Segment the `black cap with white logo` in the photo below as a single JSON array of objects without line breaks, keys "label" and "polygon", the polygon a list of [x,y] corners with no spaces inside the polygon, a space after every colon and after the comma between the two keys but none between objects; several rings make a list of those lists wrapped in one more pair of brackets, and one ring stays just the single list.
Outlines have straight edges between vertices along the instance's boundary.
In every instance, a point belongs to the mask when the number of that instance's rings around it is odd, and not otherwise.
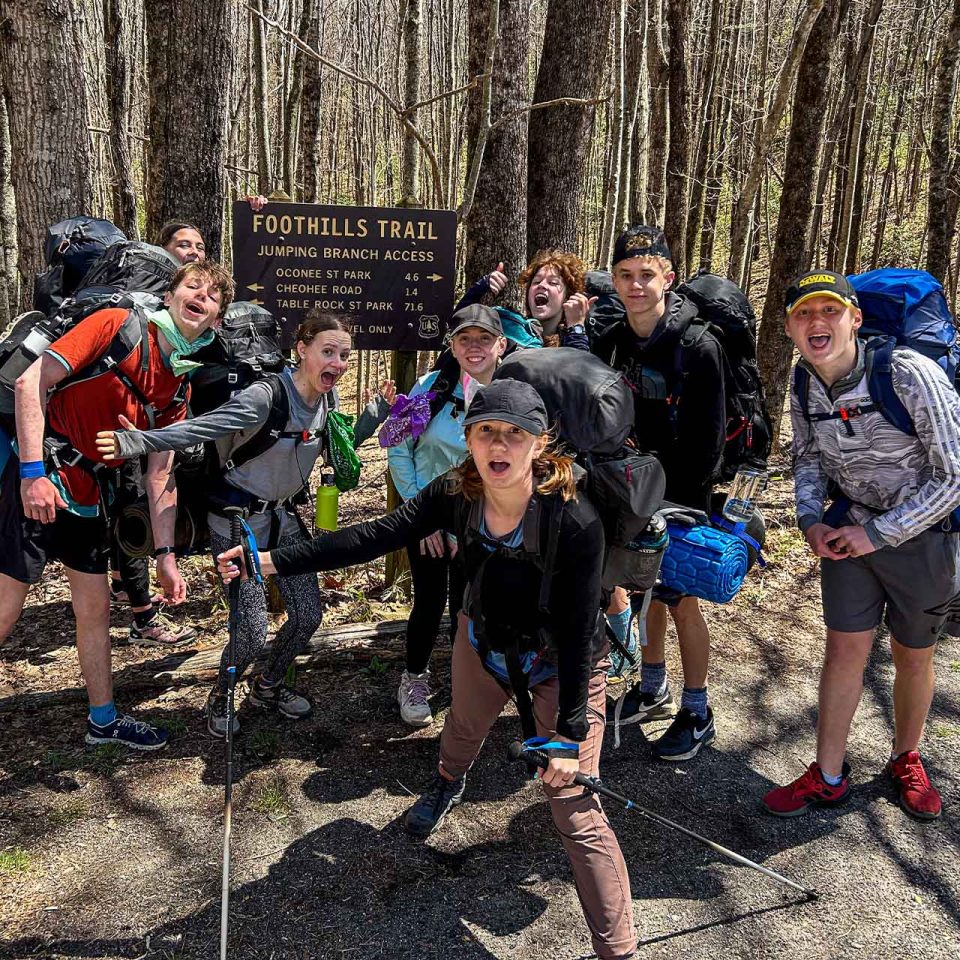
[{"label": "black cap with white logo", "polygon": [[539,394],[529,383],[506,378],[495,381],[480,389],[471,401],[464,423],[465,427],[481,421],[501,421],[512,424],[535,436],[540,436],[548,430],[548,419],[545,406]]}]

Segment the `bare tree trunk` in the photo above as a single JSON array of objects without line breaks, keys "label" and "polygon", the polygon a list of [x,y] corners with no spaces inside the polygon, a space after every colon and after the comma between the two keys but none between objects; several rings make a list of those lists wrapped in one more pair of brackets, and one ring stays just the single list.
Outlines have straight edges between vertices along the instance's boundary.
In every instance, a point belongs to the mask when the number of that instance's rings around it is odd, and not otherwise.
[{"label": "bare tree trunk", "polygon": [[[421,0],[406,0],[406,13],[403,23],[404,59],[405,69],[404,100],[408,109],[420,100],[421,66]],[[401,164],[401,187],[403,194],[401,205],[414,207],[421,205],[419,179],[420,146],[411,131],[405,127],[404,131],[403,152]],[[417,124],[417,111],[411,111],[409,118],[412,123]]]},{"label": "bare tree trunk", "polygon": [[620,227],[630,223],[637,204],[636,197],[645,189],[646,171],[646,148],[648,104],[645,66],[647,35],[647,19],[645,13],[645,0],[627,0],[627,30],[625,41],[628,122],[625,132],[625,154],[623,158],[624,182],[621,186],[619,207],[616,220]]},{"label": "bare tree trunk", "polygon": [[[227,187],[224,167],[227,150],[226,124],[233,38],[229,30],[229,0],[147,0],[147,21],[150,55],[149,177],[147,195],[147,237],[155,237],[164,222],[178,217],[195,223],[204,235],[209,256],[218,259],[221,255],[224,206]],[[186,76],[190,78],[190,96],[180,89]]]},{"label": "bare tree trunk", "polygon": [[960,0],[954,0],[949,25],[940,47],[933,104],[933,119],[930,142],[929,202],[926,232],[927,242],[926,268],[942,282],[946,282],[960,201],[960,137],[953,129],[957,89],[957,65],[960,58]]},{"label": "bare tree trunk", "polygon": [[691,22],[692,0],[667,0],[667,21],[670,35],[669,88],[670,134],[666,173],[666,200],[663,226],[670,243],[674,264],[682,272],[686,262],[686,229],[688,214],[688,194],[690,167],[690,125],[688,44]]},{"label": "bare tree trunk", "polygon": [[792,278],[806,268],[807,232],[811,224],[818,155],[824,129],[827,102],[832,93],[830,81],[835,43],[840,19],[840,0],[827,0],[809,35],[798,72],[793,113],[784,168],[784,182],[769,280],[758,340],[758,362],[766,391],[768,407],[774,426],[774,443],[779,435],[779,426],[788,384],[793,348],[785,333],[783,321],[783,300],[786,288]]},{"label": "bare tree trunk", "polygon": [[[295,201],[300,194],[297,181],[298,157],[300,141],[301,112],[305,85],[306,58],[302,49],[296,46],[292,52],[292,62],[290,72],[290,87],[284,105],[284,150],[283,163],[285,192]],[[305,0],[303,7],[297,35],[307,43],[316,20],[316,0]]]},{"label": "bare tree trunk", "polygon": [[[529,163],[525,204],[527,212],[527,256],[546,246],[578,250],[581,229],[580,218],[586,186],[585,168],[594,126],[595,106],[561,105],[533,111],[529,119]],[[613,0],[550,0],[547,14],[542,55],[537,75],[533,101],[538,104],[560,98],[595,99],[599,93]],[[523,107],[525,89],[516,106]],[[588,45],[583,42],[586,35],[593,39]],[[502,12],[501,23],[508,20]]]},{"label": "bare tree trunk", "polygon": [[620,203],[620,193],[624,186],[623,161],[626,146],[624,142],[624,131],[628,129],[628,123],[625,115],[627,107],[627,85],[625,40],[627,8],[626,0],[617,0],[614,24],[614,51],[613,62],[616,73],[614,99],[611,110],[612,118],[609,124],[608,136],[611,150],[608,179],[605,192],[604,213],[597,261],[605,265],[609,260],[615,235],[621,228],[617,215]]},{"label": "bare tree trunk", "polygon": [[[271,148],[270,119],[267,89],[269,72],[267,53],[266,27],[261,17],[252,9],[250,15],[250,28],[252,32],[254,61],[251,66],[254,79],[254,115],[257,125],[257,162],[260,192],[269,194],[274,187]],[[263,0],[256,0],[256,6],[260,13],[264,13]]]},{"label": "bare tree trunk", "polygon": [[107,96],[111,130],[110,143],[114,170],[112,186],[114,221],[130,239],[139,239],[139,233],[130,144],[130,127],[132,120],[132,82],[130,61],[133,41],[128,0],[104,0],[104,19],[106,27]]},{"label": "bare tree trunk", "polygon": [[645,191],[646,200],[642,215],[633,218],[651,225],[662,225],[665,217],[667,156],[670,132],[669,97],[669,64],[663,39],[663,4],[667,0],[650,0],[651,17],[648,38],[648,69],[650,90],[649,139],[649,156],[647,180]]},{"label": "bare tree trunk", "polygon": [[[306,203],[316,203],[319,198],[319,168],[321,161],[319,149],[319,138],[323,91],[320,62],[312,57],[305,57],[300,132],[300,181],[302,185],[302,200]],[[320,48],[320,17],[318,0],[306,0],[311,9],[311,18],[307,35],[307,43],[314,49]]]},{"label": "bare tree trunk", "polygon": [[11,145],[8,115],[1,74],[0,76],[0,331],[5,329],[17,311],[19,300],[19,287],[17,269],[16,210],[11,178]]},{"label": "bare tree trunk", "polygon": [[17,204],[19,264],[22,306],[32,297],[33,278],[42,267],[44,233],[47,226],[75,213],[93,209],[94,193],[92,158],[85,86],[76,76],[84,67],[84,50],[82,44],[83,8],[70,0],[0,0],[0,82],[5,90],[11,143],[11,177]]},{"label": "bare tree trunk", "polygon": [[[501,259],[509,275],[516,275],[526,263],[527,239],[527,115],[524,111],[528,101],[529,11],[526,0],[499,0],[499,41],[496,51],[492,82],[492,119],[495,125],[489,132],[471,209],[466,221],[465,273],[468,283],[491,271]],[[469,76],[475,76],[483,72],[488,34],[490,7],[488,0],[469,0]],[[472,158],[476,147],[481,119],[481,91],[472,91],[469,98],[468,155]],[[510,285],[504,297],[508,305],[522,309],[522,300],[515,285]],[[498,125],[498,119],[511,117]]]}]

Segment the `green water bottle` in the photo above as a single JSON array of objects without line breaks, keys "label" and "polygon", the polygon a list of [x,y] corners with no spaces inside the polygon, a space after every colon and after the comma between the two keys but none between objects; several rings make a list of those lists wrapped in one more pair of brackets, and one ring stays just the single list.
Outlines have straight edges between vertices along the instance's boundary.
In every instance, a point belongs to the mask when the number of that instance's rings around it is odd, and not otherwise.
[{"label": "green water bottle", "polygon": [[317,488],[315,506],[315,522],[318,529],[333,531],[337,529],[339,491],[335,484],[334,474],[330,473],[321,476],[321,485]]}]

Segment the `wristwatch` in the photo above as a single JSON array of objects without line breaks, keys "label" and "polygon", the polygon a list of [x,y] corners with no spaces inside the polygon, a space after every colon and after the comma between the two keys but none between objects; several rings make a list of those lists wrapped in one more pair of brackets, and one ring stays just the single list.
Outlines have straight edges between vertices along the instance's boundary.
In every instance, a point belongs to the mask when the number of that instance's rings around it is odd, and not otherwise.
[{"label": "wristwatch", "polygon": [[175,546],[162,546],[154,549],[154,558],[159,558],[162,556],[175,553]]}]

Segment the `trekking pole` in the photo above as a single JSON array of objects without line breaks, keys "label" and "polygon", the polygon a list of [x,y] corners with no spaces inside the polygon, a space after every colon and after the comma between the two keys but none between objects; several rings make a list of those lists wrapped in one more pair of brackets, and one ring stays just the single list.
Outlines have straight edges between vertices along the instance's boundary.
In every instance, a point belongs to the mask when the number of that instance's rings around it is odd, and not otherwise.
[{"label": "trekking pole", "polygon": [[[591,792],[608,798],[622,805],[625,809],[633,811],[648,820],[677,831],[705,845],[714,851],[735,862],[764,874],[773,879],[803,893],[809,902],[819,900],[819,893],[706,838],[667,818],[647,810],[629,799],[605,786],[600,780],[589,777],[578,772],[573,781]],[[534,748],[526,748],[520,741],[515,741],[508,746],[508,759],[512,761],[522,760],[532,769],[547,767],[549,760],[542,752]]]},{"label": "trekking pole", "polygon": [[[238,613],[240,582],[239,576],[230,582],[228,590],[229,606],[227,663],[227,694],[225,752],[224,830],[222,876],[220,944],[220,960],[227,960],[227,944],[230,884],[230,852],[232,817],[233,757],[233,724],[235,687],[236,683],[235,642],[238,626]],[[230,538],[233,545],[242,545],[244,535],[242,511],[236,508],[227,511],[230,518]]]}]

